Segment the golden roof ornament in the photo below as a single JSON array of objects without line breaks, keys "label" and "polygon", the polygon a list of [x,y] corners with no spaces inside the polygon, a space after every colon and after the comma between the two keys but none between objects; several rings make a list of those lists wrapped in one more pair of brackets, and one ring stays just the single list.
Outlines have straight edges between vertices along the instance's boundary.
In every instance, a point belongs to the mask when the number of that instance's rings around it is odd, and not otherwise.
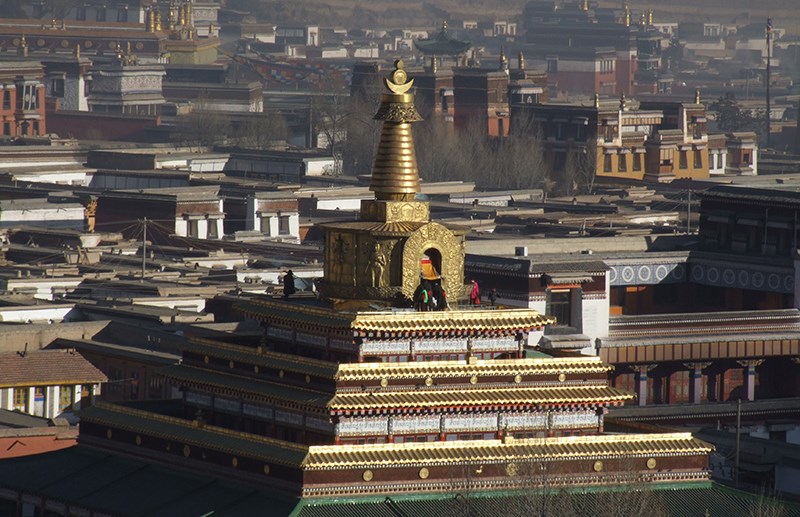
[{"label": "golden roof ornament", "polygon": [[701,102],[701,94],[700,89],[696,89],[695,92],[694,104],[700,104]]},{"label": "golden roof ornament", "polygon": [[378,200],[413,200],[419,189],[419,175],[417,167],[413,138],[410,123],[422,120],[414,105],[414,96],[408,92],[413,85],[413,79],[409,79],[402,60],[397,60],[393,72],[383,82],[389,92],[382,95],[380,108],[373,119],[384,121],[372,172],[372,179],[370,187]]},{"label": "golden roof ornament", "polygon": [[525,61],[524,56],[522,51],[519,51],[518,56],[518,69],[523,70],[525,69]]}]

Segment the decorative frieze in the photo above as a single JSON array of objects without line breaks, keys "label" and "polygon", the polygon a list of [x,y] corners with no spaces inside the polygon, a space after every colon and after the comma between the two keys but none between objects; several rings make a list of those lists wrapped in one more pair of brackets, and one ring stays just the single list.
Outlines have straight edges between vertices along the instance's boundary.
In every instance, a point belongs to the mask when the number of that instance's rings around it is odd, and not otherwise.
[{"label": "decorative frieze", "polygon": [[271,407],[250,404],[244,403],[242,409],[242,411],[245,415],[255,417],[264,420],[272,420],[273,416],[273,411]]},{"label": "decorative frieze", "polygon": [[518,344],[515,338],[510,336],[505,337],[487,338],[473,338],[471,342],[472,350],[477,351],[517,350]]},{"label": "decorative frieze", "polygon": [[557,412],[551,413],[551,426],[555,429],[596,427],[598,424],[597,412],[593,411],[568,411],[566,412]]},{"label": "decorative frieze", "polygon": [[419,417],[397,418],[392,418],[392,434],[411,434],[423,432],[440,432],[440,428],[441,424],[439,416],[423,416]]},{"label": "decorative frieze", "polygon": [[310,345],[322,348],[325,348],[327,344],[327,337],[323,336],[300,332],[296,332],[295,337],[296,342]]},{"label": "decorative frieze", "polygon": [[508,430],[547,429],[547,415],[544,413],[524,413],[522,414],[517,413],[513,414],[501,415],[500,427]]},{"label": "decorative frieze", "polygon": [[371,340],[365,339],[362,341],[361,348],[362,354],[376,355],[381,354],[390,354],[409,355],[411,352],[411,340]]},{"label": "decorative frieze", "polygon": [[475,415],[468,415],[446,416],[443,423],[444,432],[470,431],[496,431],[498,428],[498,419],[497,414],[493,414],[485,415],[477,414]]},{"label": "decorative frieze", "polygon": [[330,348],[338,350],[349,351],[356,351],[357,347],[352,340],[336,339],[330,339],[329,344]]},{"label": "decorative frieze", "polygon": [[214,402],[214,408],[222,410],[228,412],[232,412],[236,413],[240,412],[241,408],[241,404],[239,401],[220,397],[215,397]]},{"label": "decorative frieze", "polygon": [[414,353],[466,353],[467,349],[467,342],[466,338],[457,338],[455,339],[415,339],[411,341],[412,351]]},{"label": "decorative frieze", "polygon": [[324,419],[306,416],[305,420],[306,428],[326,432],[332,432],[334,428],[333,424],[329,421]]},{"label": "decorative frieze", "polygon": [[266,333],[268,337],[274,338],[286,341],[294,341],[294,331],[291,329],[271,326],[267,328]]},{"label": "decorative frieze", "polygon": [[303,426],[303,415],[296,413],[277,410],[274,412],[276,422],[291,424],[299,427]]},{"label": "decorative frieze", "polygon": [[337,426],[337,434],[340,436],[368,436],[385,435],[389,434],[388,421],[388,416],[381,418],[341,418]]},{"label": "decorative frieze", "polygon": [[186,392],[185,396],[185,400],[187,404],[204,407],[212,407],[212,398],[210,395],[202,394],[194,392]]}]

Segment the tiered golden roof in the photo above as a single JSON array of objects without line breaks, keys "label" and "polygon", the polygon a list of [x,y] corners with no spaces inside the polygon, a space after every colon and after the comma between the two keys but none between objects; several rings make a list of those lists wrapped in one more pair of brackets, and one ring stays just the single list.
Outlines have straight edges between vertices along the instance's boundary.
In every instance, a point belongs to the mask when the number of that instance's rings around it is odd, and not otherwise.
[{"label": "tiered golden roof", "polygon": [[681,455],[709,454],[714,447],[703,441],[692,437],[691,433],[664,433],[660,434],[585,436],[523,439],[506,442],[499,440],[468,440],[464,441],[363,445],[343,447],[339,446],[311,446],[302,466],[308,470],[360,467],[384,467],[437,465],[443,462],[454,463],[497,463],[511,461],[518,462],[544,460],[595,459],[617,459],[621,457],[643,456],[658,457]]},{"label": "tiered golden roof", "polygon": [[[483,464],[532,461],[613,459],[637,457],[656,457],[706,455],[715,449],[709,444],[693,437],[690,433],[584,436],[507,440],[463,440],[465,441],[335,446],[306,446],[208,425],[199,426],[197,421],[190,421],[106,403],[99,403],[82,412],[82,420],[89,425],[97,425],[139,433],[143,448],[149,444],[148,436],[183,444],[217,450],[227,454],[280,464],[305,470],[319,470],[411,466],[432,466],[444,464]],[[115,436],[112,430],[107,436]]]},{"label": "tiered golden roof", "polygon": [[565,358],[532,358],[497,360],[478,360],[472,363],[451,361],[434,361],[395,363],[378,362],[374,363],[358,363],[340,364],[335,378],[340,381],[358,381],[378,378],[395,379],[422,378],[430,377],[434,379],[462,377],[475,375],[480,377],[545,375],[560,374],[602,374],[611,371],[612,367],[604,363],[597,357],[584,356]]},{"label": "tiered golden roof", "polygon": [[632,400],[634,396],[627,392],[602,385],[555,387],[521,387],[511,386],[494,389],[419,390],[409,391],[376,391],[338,394],[327,404],[331,411],[368,411],[417,409],[430,410],[449,408],[500,407],[528,408],[543,405],[580,405],[595,406],[609,404],[621,404],[627,400]]}]

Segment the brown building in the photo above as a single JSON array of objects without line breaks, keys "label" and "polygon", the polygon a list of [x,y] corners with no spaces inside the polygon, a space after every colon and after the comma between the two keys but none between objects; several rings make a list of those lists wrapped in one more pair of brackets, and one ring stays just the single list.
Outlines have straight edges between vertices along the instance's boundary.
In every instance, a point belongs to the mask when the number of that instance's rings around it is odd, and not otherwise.
[{"label": "brown building", "polygon": [[44,69],[41,63],[33,61],[6,61],[0,65],[0,82],[2,86],[2,105],[0,105],[0,135],[9,137],[30,136],[40,136],[46,134]]}]

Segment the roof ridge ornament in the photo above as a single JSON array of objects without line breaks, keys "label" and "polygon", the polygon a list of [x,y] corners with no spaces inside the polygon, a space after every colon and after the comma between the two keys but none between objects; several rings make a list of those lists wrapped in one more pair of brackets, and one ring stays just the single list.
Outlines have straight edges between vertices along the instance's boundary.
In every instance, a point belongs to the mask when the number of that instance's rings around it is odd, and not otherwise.
[{"label": "roof ridge ornament", "polygon": [[404,64],[402,60],[396,60],[394,64],[395,65],[395,69],[388,78],[384,78],[384,83],[388,90],[394,94],[401,95],[407,93],[408,91],[413,85],[414,79],[409,80],[407,74],[404,69]]}]

